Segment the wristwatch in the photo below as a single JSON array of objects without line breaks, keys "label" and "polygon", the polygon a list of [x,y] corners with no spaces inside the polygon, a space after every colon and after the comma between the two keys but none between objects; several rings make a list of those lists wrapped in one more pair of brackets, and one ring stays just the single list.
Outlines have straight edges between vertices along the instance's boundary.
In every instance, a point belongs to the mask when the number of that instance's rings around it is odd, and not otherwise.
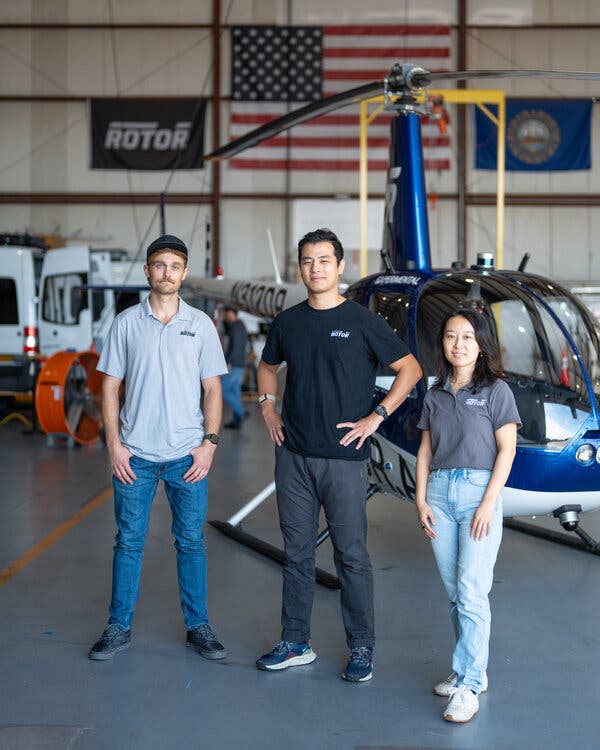
[{"label": "wristwatch", "polygon": [[203,435],[202,441],[207,440],[216,446],[219,442],[219,435],[215,433],[207,433]]},{"label": "wristwatch", "polygon": [[383,417],[384,420],[388,418],[389,415],[385,407],[381,404],[380,404],[374,409],[374,413],[375,413],[380,416]]},{"label": "wristwatch", "polygon": [[264,394],[260,394],[258,398],[258,402],[262,405],[265,401],[271,401],[276,402],[276,396],[268,393],[262,393]]}]

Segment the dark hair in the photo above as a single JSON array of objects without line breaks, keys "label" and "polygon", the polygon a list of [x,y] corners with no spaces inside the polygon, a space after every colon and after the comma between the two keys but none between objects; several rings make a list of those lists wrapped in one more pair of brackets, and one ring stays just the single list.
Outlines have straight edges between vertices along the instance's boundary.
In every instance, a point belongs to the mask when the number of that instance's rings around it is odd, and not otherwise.
[{"label": "dark hair", "polygon": [[223,312],[231,312],[235,314],[236,316],[238,313],[238,309],[230,306],[224,306],[219,309]]},{"label": "dark hair", "polygon": [[298,243],[298,262],[300,265],[303,248],[306,244],[314,244],[320,242],[330,242],[333,247],[338,266],[344,255],[344,251],[342,245],[337,236],[333,231],[327,228],[321,228],[308,233],[301,238]]},{"label": "dark hair", "polygon": [[454,317],[463,317],[472,325],[480,352],[475,365],[473,376],[474,392],[478,391],[484,386],[491,385],[495,380],[504,378],[499,350],[488,321],[482,313],[469,309],[457,309],[447,314],[442,321],[436,340],[436,350],[435,355],[436,361],[437,379],[432,388],[441,388],[452,371],[452,367],[445,357],[443,345],[445,329],[449,320]]}]

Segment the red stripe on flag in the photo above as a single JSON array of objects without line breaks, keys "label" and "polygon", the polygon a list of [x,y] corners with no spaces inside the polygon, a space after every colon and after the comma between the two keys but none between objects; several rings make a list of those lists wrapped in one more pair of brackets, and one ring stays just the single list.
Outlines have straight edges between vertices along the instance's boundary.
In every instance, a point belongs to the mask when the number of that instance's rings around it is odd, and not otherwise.
[{"label": "red stripe on flag", "polygon": [[[298,137],[292,136],[288,138],[284,136],[275,137],[265,141],[261,142],[260,147],[303,147],[326,148],[359,148],[359,137],[337,137],[332,134],[331,136],[317,137]],[[385,137],[368,138],[368,145],[371,147],[387,147],[389,144],[389,138]]]},{"label": "red stripe on flag", "polygon": [[353,80],[360,81],[364,80],[369,81],[376,81],[387,77],[389,73],[389,68],[378,70],[359,70],[355,69],[351,70],[324,70],[322,76],[324,81],[327,80]]},{"label": "red stripe on flag", "polygon": [[450,32],[450,26],[402,25],[382,25],[374,26],[370,25],[366,26],[362,25],[328,25],[323,27],[323,31],[324,35],[334,35],[345,36],[349,35],[372,36],[411,35],[449,36]]},{"label": "red stripe on flag", "polygon": [[[333,134],[330,136],[324,136],[320,137],[312,136],[277,136],[260,143],[260,147],[298,147],[331,148],[359,148],[359,137],[338,137]],[[450,139],[446,136],[441,136],[437,137],[422,137],[422,146],[431,148],[438,147],[450,147]],[[389,137],[368,137],[368,147],[372,148],[381,147],[387,147],[389,144]],[[237,136],[231,136],[229,141],[234,141]]]},{"label": "red stripe on flag", "polygon": [[328,58],[374,58],[378,57],[383,58],[395,58],[400,57],[407,58],[448,58],[450,54],[449,48],[416,47],[396,48],[349,48],[327,47],[323,49],[323,57]]},{"label": "red stripe on flag", "polygon": [[[359,161],[322,160],[276,159],[244,159],[234,158],[229,161],[231,167],[241,169],[274,170],[321,171],[359,171]],[[425,160],[425,170],[446,170],[450,168],[449,160],[438,159],[440,160]],[[388,161],[369,160],[369,169],[373,171],[386,171],[389,166]]]},{"label": "red stripe on flag", "polygon": [[[359,121],[358,114],[350,115],[343,115],[323,115],[312,120],[306,121],[302,123],[302,127],[308,126],[329,125],[357,125]],[[251,114],[232,112],[231,117],[231,122],[237,124],[258,125],[267,123],[281,116],[281,113],[277,114]],[[392,115],[382,114],[375,120],[379,124],[387,124],[391,123]]]},{"label": "red stripe on flag", "polygon": [[[243,169],[272,169],[276,170],[287,169],[302,171],[353,171],[358,170],[359,165],[358,161],[292,159],[288,160],[282,159],[230,159],[231,167]],[[386,170],[389,162],[377,161],[375,162],[369,162],[369,167],[376,170]]]}]

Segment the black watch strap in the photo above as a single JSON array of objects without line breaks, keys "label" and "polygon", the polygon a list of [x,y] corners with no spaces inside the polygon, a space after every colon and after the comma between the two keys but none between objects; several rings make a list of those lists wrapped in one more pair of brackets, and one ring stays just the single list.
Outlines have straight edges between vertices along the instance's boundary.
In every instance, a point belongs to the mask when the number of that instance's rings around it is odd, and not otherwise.
[{"label": "black watch strap", "polygon": [[202,441],[207,440],[216,446],[219,442],[219,435],[215,433],[207,433],[203,435]]},{"label": "black watch strap", "polygon": [[388,418],[389,415],[386,408],[381,404],[379,404],[374,410],[375,413],[380,416],[383,417],[384,420]]}]

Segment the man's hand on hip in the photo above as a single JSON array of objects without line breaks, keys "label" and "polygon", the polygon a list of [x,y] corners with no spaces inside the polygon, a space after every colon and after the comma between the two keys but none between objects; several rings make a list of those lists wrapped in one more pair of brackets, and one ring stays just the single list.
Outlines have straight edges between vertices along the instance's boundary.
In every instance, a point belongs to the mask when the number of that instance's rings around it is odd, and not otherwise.
[{"label": "man's hand on hip", "polygon": [[207,475],[210,469],[216,448],[216,446],[208,441],[204,441],[202,445],[191,450],[190,454],[193,458],[193,463],[183,477],[184,481],[194,483],[203,480]]},{"label": "man's hand on hip", "polygon": [[358,439],[357,445],[355,446],[356,450],[360,449],[367,438],[376,431],[379,426],[384,420],[381,416],[372,413],[355,422],[338,423],[335,428],[351,428],[343,437],[339,442],[343,446],[348,447],[354,440]]},{"label": "man's hand on hip", "polygon": [[127,484],[132,484],[137,478],[129,463],[132,454],[120,441],[116,441],[113,445],[109,446],[109,454],[111,469],[114,476],[121,482]]}]

